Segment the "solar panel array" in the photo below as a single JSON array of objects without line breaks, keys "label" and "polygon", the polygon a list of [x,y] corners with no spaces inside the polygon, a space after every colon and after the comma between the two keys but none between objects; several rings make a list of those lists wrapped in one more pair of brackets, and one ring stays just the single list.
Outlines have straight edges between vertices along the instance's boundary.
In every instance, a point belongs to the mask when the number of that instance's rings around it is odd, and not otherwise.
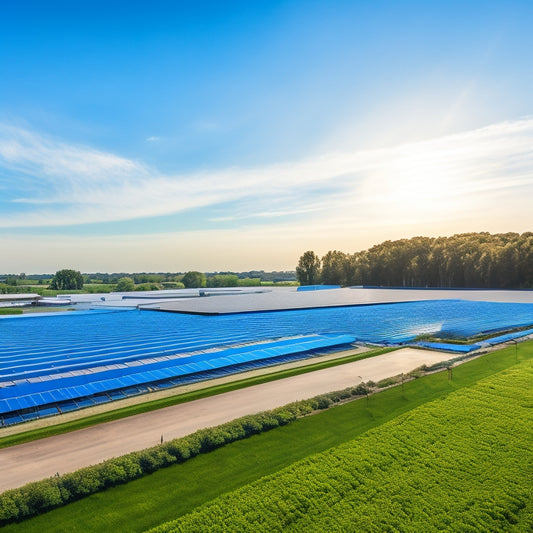
[{"label": "solar panel array", "polygon": [[463,353],[468,353],[485,347],[489,347],[515,340],[526,336],[533,335],[533,328],[529,328],[523,330],[495,336],[472,344],[459,344],[436,342],[423,342],[425,341],[410,343],[412,345],[437,350],[442,350],[450,352]]},{"label": "solar panel array", "polygon": [[379,305],[212,316],[204,316],[132,310],[104,310],[36,316],[7,317],[0,319],[0,416],[6,424],[37,416],[44,416],[117,398],[183,382],[241,370],[252,365],[262,365],[353,342],[394,343],[407,342],[424,333],[469,336],[480,333],[533,324],[533,304],[519,304],[442,300]]}]

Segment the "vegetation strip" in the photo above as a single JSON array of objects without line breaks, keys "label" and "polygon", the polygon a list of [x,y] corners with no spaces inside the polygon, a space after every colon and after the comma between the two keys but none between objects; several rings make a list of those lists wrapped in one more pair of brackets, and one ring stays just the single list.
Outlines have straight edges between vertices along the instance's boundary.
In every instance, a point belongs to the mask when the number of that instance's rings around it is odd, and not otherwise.
[{"label": "vegetation strip", "polygon": [[[226,491],[270,473],[310,454],[350,440],[365,431],[435,398],[442,397],[453,391],[467,387],[486,376],[515,364],[515,350],[507,349],[492,353],[454,369],[453,380],[449,382],[445,373],[435,374],[405,384],[404,392],[398,386],[371,397],[368,406],[366,400],[352,402],[312,417],[301,419],[291,425],[197,458],[189,463],[162,470],[153,475],[91,497],[23,523],[25,531],[96,531],[108,528],[113,524],[122,531],[139,531],[189,511],[196,506]],[[531,359],[533,355],[533,342],[520,346],[520,359]],[[15,524],[7,527],[6,531],[23,531]],[[82,530],[76,519],[84,516]],[[230,476],[226,466],[228,462],[232,464]],[[116,510],[126,505],[123,515]]]},{"label": "vegetation strip", "polygon": [[318,409],[326,409],[332,404],[351,397],[363,395],[369,392],[366,386],[362,384],[351,389],[319,396],[313,399],[293,403],[278,409],[254,415],[250,415],[216,427],[198,431],[188,436],[163,443],[159,446],[136,452],[70,473],[31,483],[21,488],[6,491],[0,495],[0,525],[32,516],[100,491],[138,478],[177,463],[182,463],[202,453],[206,453],[228,444],[291,422]]},{"label": "vegetation strip", "polygon": [[523,363],[479,382],[472,387],[457,391],[442,400],[431,402],[393,420],[351,442],[310,457],[280,472],[225,495],[180,519],[153,529],[150,533],[172,533],[192,531],[254,531],[304,531],[308,532],[339,531],[509,531],[515,526],[525,529],[533,525],[521,512],[530,503],[533,468],[532,440],[533,372],[532,365]]},{"label": "vegetation strip", "polygon": [[0,438],[0,448],[3,448],[77,430],[107,422],[199,399],[255,385],[332,367],[347,363],[380,355],[393,350],[392,348],[381,348],[336,359],[321,361],[311,365],[278,371],[273,370],[271,374],[253,377],[186,393],[145,402],[67,422],[45,427]]},{"label": "vegetation strip", "polygon": [[0,308],[0,315],[16,315],[24,313],[22,312],[24,311],[20,308],[7,307],[3,308]]}]

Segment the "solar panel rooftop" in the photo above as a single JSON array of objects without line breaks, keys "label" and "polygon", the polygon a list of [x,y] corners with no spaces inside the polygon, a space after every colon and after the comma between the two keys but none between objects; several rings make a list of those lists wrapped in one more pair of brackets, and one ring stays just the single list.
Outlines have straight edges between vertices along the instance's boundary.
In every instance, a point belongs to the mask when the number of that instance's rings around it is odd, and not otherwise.
[{"label": "solar panel rooftop", "polygon": [[152,385],[163,386],[189,379],[197,379],[218,373],[241,370],[244,365],[268,364],[286,357],[301,357],[316,350],[350,343],[356,340],[375,343],[393,343],[408,342],[425,333],[469,336],[480,333],[530,325],[533,321],[533,304],[501,303],[449,300],[438,300],[390,304],[211,316],[206,316],[126,310],[105,310],[26,317],[12,317],[0,319],[0,327],[2,342],[0,349],[0,413],[17,413],[30,416],[37,406],[65,403],[65,410],[72,408],[72,399],[80,406],[118,397],[117,392],[136,394]]}]

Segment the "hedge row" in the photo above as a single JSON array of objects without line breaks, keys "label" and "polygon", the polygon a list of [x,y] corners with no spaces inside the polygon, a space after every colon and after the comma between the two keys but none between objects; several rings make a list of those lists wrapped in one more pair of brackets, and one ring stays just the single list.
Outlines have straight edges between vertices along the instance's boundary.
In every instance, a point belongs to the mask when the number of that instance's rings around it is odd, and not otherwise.
[{"label": "hedge row", "polygon": [[533,369],[529,360],[519,364],[414,408],[366,432],[352,440],[300,460],[279,471],[217,497],[175,520],[151,529],[150,533],[206,532],[212,533],[233,531],[257,533],[279,531],[318,533],[331,531],[370,532],[533,532],[532,498],[533,428],[531,421]]},{"label": "hedge row", "polygon": [[66,474],[31,483],[19,488],[10,490],[0,494],[0,526],[11,522],[20,521],[114,486],[123,484],[173,464],[182,463],[199,454],[208,452],[230,443],[289,423],[318,409],[324,409],[349,398],[367,394],[370,390],[367,385],[362,384],[344,390],[321,395],[311,399],[292,403],[277,409],[243,417],[216,427],[203,429],[185,437],[173,440],[139,452],[135,452]]}]

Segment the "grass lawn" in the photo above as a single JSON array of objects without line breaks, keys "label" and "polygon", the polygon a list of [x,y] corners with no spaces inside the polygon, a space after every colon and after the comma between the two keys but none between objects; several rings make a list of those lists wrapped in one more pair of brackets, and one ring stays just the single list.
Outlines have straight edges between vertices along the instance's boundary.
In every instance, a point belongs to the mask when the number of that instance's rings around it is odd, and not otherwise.
[{"label": "grass lawn", "polygon": [[525,510],[532,497],[531,484],[533,477],[533,422],[531,408],[533,404],[533,366],[529,360],[522,362],[453,393],[422,405],[345,443],[299,461],[282,470],[220,496],[188,514],[150,530],[150,533],[171,533],[204,531],[224,533],[230,531],[265,533],[284,531],[314,533],[354,531],[361,532],[434,532],[445,531],[449,533],[533,531],[533,521]]},{"label": "grass lawn", "polygon": [[[86,498],[27,521],[3,527],[5,532],[87,532],[106,531],[139,532],[182,515],[220,495],[272,473],[310,455],[344,443],[424,403],[447,396],[451,392],[470,386],[480,380],[515,364],[515,347],[496,351],[454,368],[452,381],[448,381],[448,373],[444,371],[406,383],[402,394],[401,386],[386,390],[368,398],[351,402],[299,420],[293,423],[197,457],[183,464],[163,469],[149,476]],[[533,341],[519,345],[518,357],[521,361],[533,359]]]},{"label": "grass lawn", "polygon": [[22,308],[10,307],[6,307],[4,308],[0,308],[0,315],[19,315],[23,313],[23,312]]}]

